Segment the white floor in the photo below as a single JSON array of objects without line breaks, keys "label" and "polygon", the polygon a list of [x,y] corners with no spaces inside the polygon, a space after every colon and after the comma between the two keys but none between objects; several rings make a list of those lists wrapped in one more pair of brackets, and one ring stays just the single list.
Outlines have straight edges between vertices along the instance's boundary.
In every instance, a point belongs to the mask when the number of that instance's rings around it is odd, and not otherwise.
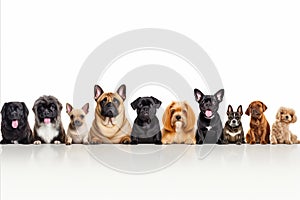
[{"label": "white floor", "polygon": [[25,146],[21,145],[7,145],[0,146],[1,154],[1,200],[15,199],[84,199],[88,198],[107,199],[175,199],[189,198],[202,199],[206,197],[228,199],[250,199],[264,197],[268,199],[272,197],[279,198],[299,199],[300,163],[300,145],[279,145],[275,146],[247,145],[238,146],[234,145],[221,146],[213,145],[196,146],[176,145],[161,146],[147,145],[128,146],[124,145],[74,145],[70,146],[58,145]]}]

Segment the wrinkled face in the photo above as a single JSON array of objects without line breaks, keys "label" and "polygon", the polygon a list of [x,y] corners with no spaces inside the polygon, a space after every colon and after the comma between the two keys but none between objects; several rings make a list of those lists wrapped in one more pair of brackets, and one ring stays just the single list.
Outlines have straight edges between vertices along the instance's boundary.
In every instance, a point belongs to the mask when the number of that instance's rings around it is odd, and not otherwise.
[{"label": "wrinkled face", "polygon": [[241,114],[238,112],[231,112],[229,113],[228,114],[228,124],[232,127],[236,127],[240,125],[241,123]]},{"label": "wrinkled face", "polygon": [[60,116],[60,111],[61,113],[62,106],[55,97],[49,96],[42,96],[44,97],[40,97],[35,103],[33,110],[36,115],[37,118],[39,123],[42,123],[46,125],[53,123],[55,123],[57,120],[58,116]]},{"label": "wrinkled face", "polygon": [[179,126],[181,127],[185,127],[187,124],[187,109],[185,105],[183,103],[179,102],[173,102],[170,107],[171,125],[173,127]]},{"label": "wrinkled face", "polygon": [[116,95],[112,93],[104,93],[97,101],[97,106],[99,111],[102,116],[110,118],[113,118],[119,115],[119,109],[122,99]]},{"label": "wrinkled face", "polygon": [[2,121],[4,121],[10,126],[14,129],[15,129],[25,124],[25,121],[27,121],[27,117],[29,112],[24,102],[11,102],[9,103],[5,103],[3,107],[1,112],[2,116]]},{"label": "wrinkled face", "polygon": [[219,103],[215,96],[211,95],[206,95],[201,101],[199,105],[201,112],[205,114],[205,116],[209,118],[210,117],[211,117],[218,111],[219,107]]},{"label": "wrinkled face", "polygon": [[250,116],[256,119],[260,119],[262,116],[264,112],[267,108],[266,107],[263,103],[259,101],[254,101],[256,102],[252,102],[249,106],[246,112],[246,113],[252,115]]},{"label": "wrinkled face", "polygon": [[148,122],[152,120],[155,117],[157,109],[160,107],[161,103],[161,101],[152,96],[150,97],[140,97],[131,103],[132,108],[137,111],[138,117],[138,119],[144,122]]},{"label": "wrinkled face", "polygon": [[293,109],[285,108],[281,107],[283,108],[280,108],[277,114],[277,119],[282,122],[288,123],[292,123],[296,122],[297,116],[296,118],[295,111]]}]

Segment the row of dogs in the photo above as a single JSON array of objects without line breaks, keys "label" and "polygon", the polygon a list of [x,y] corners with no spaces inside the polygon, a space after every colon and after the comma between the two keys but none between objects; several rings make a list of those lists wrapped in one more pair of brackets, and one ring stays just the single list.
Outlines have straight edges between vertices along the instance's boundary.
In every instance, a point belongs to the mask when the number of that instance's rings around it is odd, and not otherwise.
[{"label": "row of dogs", "polygon": [[2,118],[1,125],[2,139],[1,144],[37,144],[48,143],[59,144],[64,143],[68,145],[73,144],[139,144],[143,143],[166,144],[226,144],[230,143],[241,144],[246,142],[249,144],[298,144],[299,142],[296,135],[292,134],[289,128],[289,124],[296,122],[297,118],[293,109],[281,107],[276,115],[276,121],[273,125],[271,130],[268,122],[264,114],[267,107],[262,101],[255,101],[250,104],[245,113],[251,117],[250,124],[250,128],[245,137],[241,121],[241,117],[243,114],[242,106],[239,106],[236,112],[229,104],[227,112],[228,119],[223,127],[220,117],[218,113],[219,105],[223,101],[224,92],[223,88],[213,95],[205,95],[198,89],[194,89],[195,100],[199,103],[200,112],[197,122],[197,128],[195,131],[195,126],[196,120],[194,112],[191,107],[187,102],[173,102],[166,108],[162,118],[163,128],[161,129],[156,113],[157,109],[161,106],[161,101],[154,97],[140,97],[131,103],[132,108],[137,111],[137,116],[132,127],[126,117],[125,112],[124,102],[126,98],[126,85],[121,85],[115,93],[111,92],[104,92],[100,86],[95,85],[94,90],[94,98],[97,104],[95,110],[95,117],[90,129],[86,122],[85,118],[89,111],[89,103],[85,104],[82,108],[78,109],[73,108],[70,104],[66,103],[66,111],[70,117],[70,121],[66,134],[61,119],[62,104],[54,96],[43,96],[37,99],[34,104],[33,109],[35,116],[35,121],[33,133],[27,120],[29,112],[27,106],[22,102],[10,102],[3,105],[1,112]]}]

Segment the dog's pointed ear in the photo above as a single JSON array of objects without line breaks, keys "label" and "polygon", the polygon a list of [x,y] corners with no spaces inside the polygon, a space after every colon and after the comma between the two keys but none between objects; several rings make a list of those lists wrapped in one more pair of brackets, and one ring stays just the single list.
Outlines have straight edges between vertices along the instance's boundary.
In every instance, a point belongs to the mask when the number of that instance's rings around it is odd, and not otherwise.
[{"label": "dog's pointed ear", "polygon": [[245,114],[249,116],[251,111],[251,104],[250,104],[247,109],[245,113]]},{"label": "dog's pointed ear", "polygon": [[68,103],[66,103],[66,113],[69,114],[73,109],[73,107]]},{"label": "dog's pointed ear", "polygon": [[4,103],[4,104],[1,110],[2,120],[3,121],[5,119],[6,115],[6,111],[8,104],[9,103]]},{"label": "dog's pointed ear", "polygon": [[227,114],[228,115],[233,112],[233,109],[231,105],[228,105]]},{"label": "dog's pointed ear", "polygon": [[219,103],[222,102],[224,95],[224,89],[219,90],[215,95],[214,95]]},{"label": "dog's pointed ear", "polygon": [[126,98],[126,86],[127,85],[123,84],[118,88],[117,92],[123,100],[124,102]]},{"label": "dog's pointed ear", "polygon": [[94,88],[94,98],[96,102],[98,99],[104,92],[100,86],[99,85],[95,85]]},{"label": "dog's pointed ear", "polygon": [[267,106],[262,102],[260,100],[261,106],[262,104],[263,111],[264,113],[267,109]]},{"label": "dog's pointed ear", "polygon": [[161,106],[162,102],[156,98],[152,96],[150,98],[154,101],[156,109],[157,109]]},{"label": "dog's pointed ear", "polygon": [[87,103],[82,107],[82,111],[83,110],[85,114],[88,114],[89,110],[89,103]]},{"label": "dog's pointed ear", "polygon": [[237,108],[237,112],[239,112],[242,117],[243,114],[242,105],[239,105],[238,110]]},{"label": "dog's pointed ear", "polygon": [[195,100],[198,102],[202,99],[204,95],[199,89],[195,88],[194,91]]},{"label": "dog's pointed ear", "polygon": [[137,106],[141,98],[142,97],[138,97],[136,100],[131,103],[131,108],[132,106],[133,110],[136,110],[137,108]]},{"label": "dog's pointed ear", "polygon": [[29,111],[25,103],[23,102],[21,102],[22,106],[23,106],[24,116],[28,117],[27,116],[29,115]]}]

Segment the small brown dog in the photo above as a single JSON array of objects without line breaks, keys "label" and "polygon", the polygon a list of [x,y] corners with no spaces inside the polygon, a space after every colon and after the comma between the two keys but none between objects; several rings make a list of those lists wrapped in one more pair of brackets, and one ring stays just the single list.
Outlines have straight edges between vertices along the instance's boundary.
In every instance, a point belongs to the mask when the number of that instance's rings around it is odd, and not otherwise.
[{"label": "small brown dog", "polygon": [[297,136],[293,134],[292,133],[289,129],[289,124],[294,123],[298,120],[293,109],[290,108],[280,107],[276,115],[276,120],[272,126],[271,137],[271,144],[299,144],[300,142],[297,138]]},{"label": "small brown dog", "polygon": [[75,144],[88,144],[88,130],[89,132],[88,126],[85,120],[85,116],[87,115],[89,108],[89,103],[87,103],[80,109],[74,109],[71,105],[67,103],[66,106],[66,111],[67,113],[70,117],[70,123],[67,131],[66,144],[66,145]]},{"label": "small brown dog", "polygon": [[195,131],[194,127],[195,123],[195,115],[192,109],[188,103],[186,102],[172,102],[166,109],[163,115],[162,121],[164,126],[162,130],[162,144],[170,144],[175,143],[180,144],[184,143],[185,144],[195,144],[196,142],[195,135]]},{"label": "small brown dog", "polygon": [[264,114],[264,113],[267,109],[267,107],[263,102],[259,101],[253,101],[249,106],[246,111],[245,114],[249,116],[250,115],[251,116],[250,125],[250,129],[246,135],[246,142],[249,144],[254,144],[258,143],[263,144],[269,144],[270,142],[270,126]]}]

